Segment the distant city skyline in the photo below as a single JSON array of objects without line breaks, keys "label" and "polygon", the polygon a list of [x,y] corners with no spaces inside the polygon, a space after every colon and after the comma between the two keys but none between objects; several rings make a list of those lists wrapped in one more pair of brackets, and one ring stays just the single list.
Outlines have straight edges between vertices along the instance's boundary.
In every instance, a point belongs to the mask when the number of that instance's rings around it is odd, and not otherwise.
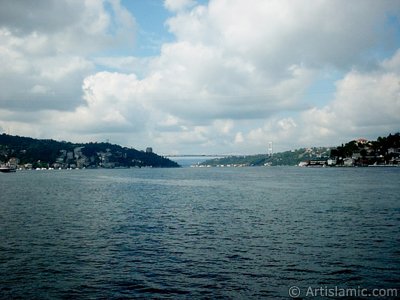
[{"label": "distant city skyline", "polygon": [[336,146],[357,138],[373,139],[400,131],[400,2],[396,0],[315,1],[267,0],[108,0],[74,1],[40,0],[32,2],[0,1],[0,131],[8,134],[79,142],[104,141],[138,149],[150,147],[158,154],[254,154],[280,151],[313,146]]}]

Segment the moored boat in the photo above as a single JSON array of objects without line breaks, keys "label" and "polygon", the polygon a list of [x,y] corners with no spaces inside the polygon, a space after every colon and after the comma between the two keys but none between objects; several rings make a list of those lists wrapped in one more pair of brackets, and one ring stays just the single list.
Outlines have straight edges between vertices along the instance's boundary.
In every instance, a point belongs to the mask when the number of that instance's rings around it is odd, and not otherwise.
[{"label": "moored boat", "polygon": [[16,172],[16,168],[10,167],[12,166],[5,165],[1,165],[0,168],[0,172],[5,173]]}]

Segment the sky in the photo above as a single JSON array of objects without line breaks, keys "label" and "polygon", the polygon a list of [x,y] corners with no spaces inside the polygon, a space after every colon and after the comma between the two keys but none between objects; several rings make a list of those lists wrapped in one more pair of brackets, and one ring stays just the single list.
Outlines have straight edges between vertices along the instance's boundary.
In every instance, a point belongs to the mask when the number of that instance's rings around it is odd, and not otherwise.
[{"label": "sky", "polygon": [[0,0],[0,131],[14,135],[79,142],[109,142],[139,149],[150,147],[158,154],[247,154],[266,153],[269,141],[273,143],[274,152],[314,146],[335,146],[360,137],[372,139],[400,131],[400,1],[396,0],[201,0],[54,0],[16,1]]}]

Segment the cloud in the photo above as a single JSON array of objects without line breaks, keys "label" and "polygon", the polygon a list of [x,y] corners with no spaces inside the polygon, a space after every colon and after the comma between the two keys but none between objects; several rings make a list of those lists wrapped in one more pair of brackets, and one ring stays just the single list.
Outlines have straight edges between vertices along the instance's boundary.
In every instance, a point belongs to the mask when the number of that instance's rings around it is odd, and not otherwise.
[{"label": "cloud", "polygon": [[[62,1],[40,0],[33,4],[17,1],[2,1],[0,11],[0,60],[2,67],[0,71],[0,107],[4,109],[38,111],[45,110],[68,111],[74,110],[77,106],[83,103],[82,96],[82,83],[85,78],[95,71],[95,63],[91,60],[91,55],[119,46],[133,45],[135,22],[131,15],[116,1]],[[110,9],[114,15],[109,14]],[[110,8],[106,9],[107,4]]]},{"label": "cloud", "polygon": [[371,137],[375,135],[379,135],[383,132],[387,133],[399,131],[400,117],[400,49],[392,58],[384,60],[376,70],[365,72],[354,70],[351,71],[342,79],[337,82],[337,89],[335,97],[332,102],[320,109],[314,108],[304,113],[303,117],[307,122],[308,128],[312,124],[314,130],[327,133],[349,137],[353,137],[356,135],[367,135]]},{"label": "cloud", "polygon": [[189,7],[191,7],[195,5],[195,1],[191,0],[165,0],[164,2],[164,6],[169,10],[173,12],[178,12],[183,10]]},{"label": "cloud", "polygon": [[[166,0],[163,5],[174,15],[166,21],[167,30],[175,36],[175,41],[163,44],[157,56],[141,58],[132,55],[136,26],[134,17],[117,1],[41,1],[35,6],[18,2],[1,2],[0,23],[0,89],[0,126],[18,128],[18,133],[75,140],[110,138],[125,145],[153,145],[157,151],[172,152],[251,153],[265,151],[267,142],[274,141],[282,150],[302,145],[333,144],[341,139],[362,135],[373,138],[372,134],[396,130],[399,119],[399,84],[400,54],[394,54],[399,47],[396,35],[400,13],[398,1],[319,1],[211,0],[205,6],[190,0]],[[307,99],[307,94],[323,73],[341,74],[335,85],[336,92],[317,104]],[[34,120],[28,127],[25,120]],[[121,56],[120,51],[131,54]]]},{"label": "cloud", "polygon": [[[87,133],[93,132],[106,134],[114,132],[134,132],[146,130],[146,124],[149,117],[149,110],[138,94],[140,89],[144,88],[143,84],[137,80],[135,75],[127,75],[118,73],[100,72],[85,79],[83,85],[85,104],[81,105],[73,112],[65,114],[59,121],[61,125],[69,130],[78,132]],[[80,119],[79,123],[73,122]]]},{"label": "cloud", "polygon": [[383,29],[377,30],[384,25],[388,11],[394,15],[399,15],[399,5],[394,1],[364,1],[361,6],[359,2],[339,1],[300,2],[286,1],[263,1],[219,0],[210,2],[208,6],[198,6],[189,12],[178,15],[167,22],[171,32],[175,34],[180,41],[185,41],[195,44],[212,44],[228,53],[245,58],[251,63],[263,69],[272,70],[279,74],[289,66],[300,62],[312,67],[319,67],[323,65],[332,65],[343,68],[362,61],[363,57],[362,53],[379,44],[386,46],[386,39],[392,40],[393,36],[388,36]]},{"label": "cloud", "polygon": [[84,1],[62,1],[38,0],[34,2],[10,1],[1,1],[0,20],[0,26],[9,28],[14,32],[20,34],[28,34],[33,31],[48,32],[48,33],[55,32],[62,30],[69,25],[81,22],[85,9],[85,5]]},{"label": "cloud", "polygon": [[187,121],[210,122],[215,119],[232,118],[236,119],[249,118],[263,118],[278,110],[285,109],[299,109],[297,100],[302,91],[306,89],[312,78],[312,71],[296,65],[289,66],[287,70],[287,77],[278,82],[272,80],[272,74],[268,74],[249,63],[245,58],[225,55],[217,48],[201,45],[194,45],[185,41],[172,44],[164,45],[161,52],[161,56],[153,60],[150,66],[150,75],[145,80],[151,81],[153,89],[152,96],[158,107]]},{"label": "cloud", "polygon": [[361,137],[373,139],[380,135],[398,132],[400,128],[400,50],[392,58],[382,61],[376,70],[364,71],[351,70],[341,79],[336,82],[336,93],[332,101],[320,108],[314,107],[308,109],[293,117],[280,118],[276,117],[269,118],[262,126],[250,130],[243,138],[244,144],[261,146],[266,141],[273,141],[282,149],[288,149],[303,146],[333,146]]}]

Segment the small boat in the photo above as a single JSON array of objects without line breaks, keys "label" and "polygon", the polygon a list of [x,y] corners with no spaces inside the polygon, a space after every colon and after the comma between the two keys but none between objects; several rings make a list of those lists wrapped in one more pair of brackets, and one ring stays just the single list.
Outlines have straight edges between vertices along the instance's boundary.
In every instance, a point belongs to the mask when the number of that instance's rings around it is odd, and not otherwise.
[{"label": "small boat", "polygon": [[11,167],[7,165],[1,165],[0,168],[0,172],[6,173],[15,172],[16,172],[16,168]]},{"label": "small boat", "polygon": [[298,164],[298,166],[303,167],[325,167],[326,162],[323,160],[310,160],[306,161],[303,161]]}]

